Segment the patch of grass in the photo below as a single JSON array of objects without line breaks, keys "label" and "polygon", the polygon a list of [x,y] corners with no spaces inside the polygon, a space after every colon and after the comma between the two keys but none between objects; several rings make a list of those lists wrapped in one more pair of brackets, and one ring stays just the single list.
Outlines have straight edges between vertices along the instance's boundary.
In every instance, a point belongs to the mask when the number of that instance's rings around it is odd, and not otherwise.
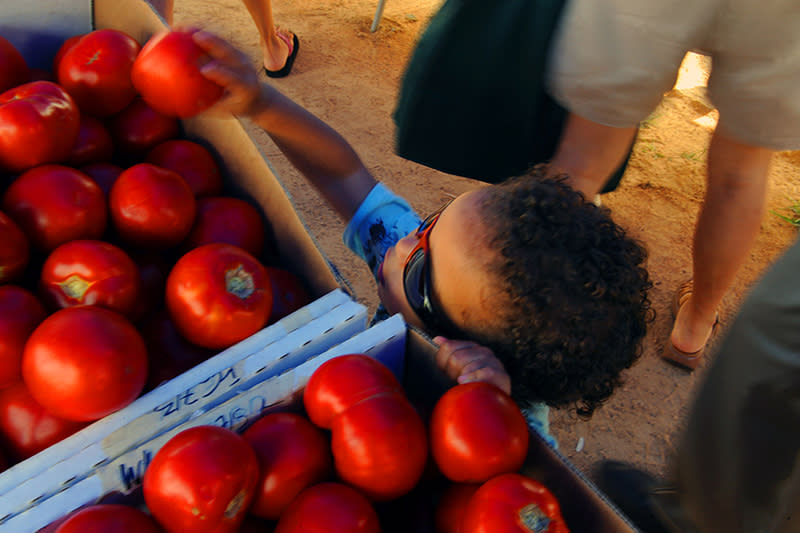
[{"label": "patch of grass", "polygon": [[796,227],[800,227],[800,202],[795,202],[795,203],[783,209],[785,211],[789,213],[785,215],[771,210],[770,211],[771,213]]},{"label": "patch of grass", "polygon": [[658,113],[659,114],[653,113],[640,123],[640,129],[646,129],[650,128],[653,124],[654,121],[662,115]]},{"label": "patch of grass", "polygon": [[681,153],[681,157],[688,160],[695,161],[702,161],[704,156],[708,149],[704,149],[698,152],[685,152]]}]

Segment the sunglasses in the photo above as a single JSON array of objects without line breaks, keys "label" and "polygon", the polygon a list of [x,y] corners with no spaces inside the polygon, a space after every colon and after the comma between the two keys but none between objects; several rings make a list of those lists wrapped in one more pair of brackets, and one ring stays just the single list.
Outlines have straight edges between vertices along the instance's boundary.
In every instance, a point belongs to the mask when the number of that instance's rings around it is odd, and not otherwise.
[{"label": "sunglasses", "polygon": [[432,298],[432,283],[430,263],[429,236],[439,217],[450,202],[448,202],[426,218],[420,225],[415,234],[418,241],[407,257],[404,267],[403,282],[406,299],[415,313],[430,330],[443,334],[451,334],[461,335],[458,329],[452,322],[441,310],[437,309]]}]

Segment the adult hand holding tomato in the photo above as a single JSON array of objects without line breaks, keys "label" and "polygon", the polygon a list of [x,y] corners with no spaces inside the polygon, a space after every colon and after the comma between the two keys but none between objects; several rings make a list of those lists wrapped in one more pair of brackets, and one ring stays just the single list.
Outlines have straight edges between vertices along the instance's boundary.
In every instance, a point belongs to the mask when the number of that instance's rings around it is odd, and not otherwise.
[{"label": "adult hand holding tomato", "polygon": [[0,94],[0,122],[2,129],[0,136],[0,168],[13,173],[18,173],[39,165],[63,162],[68,158],[77,140],[80,126],[80,112],[78,106],[66,91],[57,84],[47,81],[36,81],[14,87]]},{"label": "adult hand holding tomato", "polygon": [[215,103],[223,95],[223,88],[205,77],[200,71],[201,67],[211,59],[193,40],[192,35],[198,30],[173,30],[156,34],[147,41],[135,61],[131,73],[131,78],[134,86],[151,107],[168,116],[182,118],[189,118],[200,113]]},{"label": "adult hand holding tomato", "polygon": [[81,111],[100,118],[108,117],[124,109],[135,98],[136,92],[131,81],[131,69],[141,47],[135,39],[122,31],[111,29],[103,29],[90,32],[84,35],[68,48],[58,62],[58,70],[55,74],[59,83],[74,99]]},{"label": "adult hand holding tomato", "polygon": [[499,474],[518,470],[524,462],[527,455],[529,436],[527,424],[520,410],[511,397],[495,386],[484,382],[474,382],[454,386],[443,394],[434,407],[429,424],[432,456],[441,471],[449,480],[457,482],[482,482]]},{"label": "adult hand holding tomato", "polygon": [[492,478],[481,485],[469,501],[464,514],[459,533],[570,533],[561,513],[559,503],[553,494],[540,482],[516,473],[507,473]]},{"label": "adult hand holding tomato", "polygon": [[170,439],[155,455],[147,468],[143,481],[143,492],[146,505],[158,522],[168,531],[184,533],[231,533],[237,531],[252,501],[259,475],[259,467],[255,452],[244,438],[231,430],[215,426],[197,426],[182,431]]},{"label": "adult hand holding tomato", "polygon": [[263,265],[249,253],[233,245],[215,243],[201,246],[188,252],[177,261],[167,278],[166,291],[166,306],[177,328],[186,339],[199,346],[218,349],[226,348],[252,335],[266,325],[272,305],[272,291]]}]

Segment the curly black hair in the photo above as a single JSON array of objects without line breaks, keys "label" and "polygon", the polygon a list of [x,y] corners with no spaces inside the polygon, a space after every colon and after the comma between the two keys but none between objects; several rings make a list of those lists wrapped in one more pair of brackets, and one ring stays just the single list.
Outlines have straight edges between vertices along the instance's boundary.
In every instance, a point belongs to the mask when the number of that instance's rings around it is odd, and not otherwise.
[{"label": "curly black hair", "polygon": [[468,325],[474,339],[491,348],[504,364],[512,380],[512,396],[519,402],[542,401],[553,407],[573,405],[581,416],[590,417],[621,382],[621,373],[640,357],[647,325],[653,318],[648,292],[652,285],[644,265],[647,255],[645,249],[610,218],[607,209],[597,207],[565,183],[565,177],[547,178],[547,168],[539,164],[524,175],[485,189],[480,206],[491,249],[499,253],[488,254],[486,267],[508,298],[502,301],[499,314],[492,324],[485,323]]}]

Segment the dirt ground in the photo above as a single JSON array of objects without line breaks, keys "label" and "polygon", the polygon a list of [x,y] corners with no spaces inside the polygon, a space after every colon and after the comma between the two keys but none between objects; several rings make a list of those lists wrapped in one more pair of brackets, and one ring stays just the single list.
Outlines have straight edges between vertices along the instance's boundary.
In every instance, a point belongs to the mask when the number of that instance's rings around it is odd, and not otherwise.
[{"label": "dirt ground", "polygon": [[[693,373],[668,365],[659,356],[671,327],[669,301],[676,286],[691,275],[691,235],[703,195],[706,150],[716,114],[703,97],[702,61],[687,69],[678,87],[669,93],[642,128],[630,165],[619,189],[602,198],[616,220],[648,247],[648,267],[655,285],[651,297],[657,315],[645,342],[643,358],[626,374],[626,383],[588,422],[567,411],[553,411],[551,425],[563,454],[587,473],[594,462],[605,458],[627,460],[661,475],[675,446],[684,415],[713,355]],[[278,88],[340,131],[353,145],[373,174],[404,196],[423,214],[438,207],[445,198],[480,186],[474,181],[447,175],[401,159],[393,153],[394,126],[391,116],[405,64],[421,31],[442,0],[388,0],[378,31],[369,32],[378,0],[325,0],[303,1],[274,0],[273,10],[277,24],[297,33],[301,47],[291,76],[273,82]],[[377,304],[374,282],[367,267],[351,255],[342,242],[343,223],[285,159],[264,133],[248,125],[248,129],[286,188],[320,248],[351,283],[359,300],[373,310]],[[795,237],[797,229],[771,212],[793,214],[786,209],[799,200],[800,152],[783,152],[773,159],[767,205],[759,237],[721,309],[722,327],[711,347],[723,336],[749,286]],[[218,33],[251,54],[255,65],[261,62],[258,34],[241,0],[175,0],[175,25],[193,24]]]}]

